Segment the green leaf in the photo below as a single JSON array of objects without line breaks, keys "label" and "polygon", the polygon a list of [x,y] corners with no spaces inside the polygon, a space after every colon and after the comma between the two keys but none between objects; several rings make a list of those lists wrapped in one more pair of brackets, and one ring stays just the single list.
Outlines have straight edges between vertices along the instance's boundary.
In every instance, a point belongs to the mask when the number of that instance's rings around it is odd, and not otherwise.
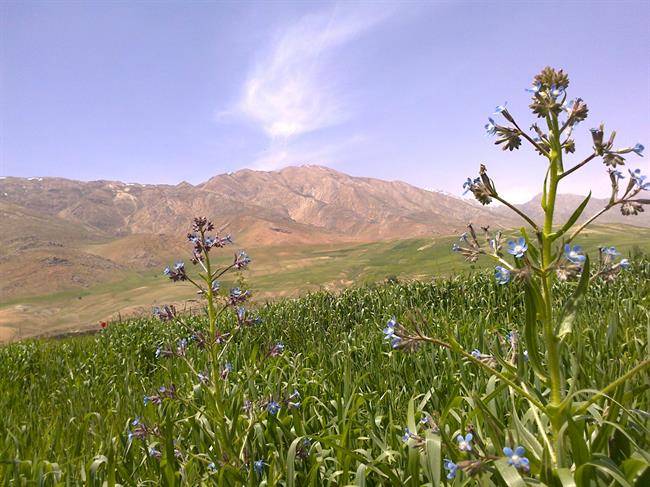
[{"label": "green leaf", "polygon": [[564,225],[556,232],[551,236],[553,241],[554,240],[565,234],[575,223],[579,217],[580,217],[589,201],[591,196],[591,190],[583,201],[576,209]]},{"label": "green leaf", "polygon": [[[408,459],[408,471],[410,479],[409,484],[414,486],[418,485],[420,461],[419,460],[419,454],[417,448],[412,448],[409,444]],[[417,424],[415,418],[415,409],[414,402],[415,398],[411,397],[408,404],[407,415],[407,422],[409,430],[413,433],[417,433]]]},{"label": "green leaf", "polygon": [[102,465],[103,465],[109,462],[107,457],[103,455],[98,455],[91,464],[90,468],[90,472],[93,478],[95,478],[98,472]]},{"label": "green leaf", "polygon": [[362,462],[357,469],[356,471],[355,480],[355,485],[359,487],[365,487],[366,483],[366,475],[365,473],[366,469],[366,465]]},{"label": "green leaf", "polygon": [[559,339],[561,340],[572,332],[573,326],[577,311],[577,307],[581,298],[585,294],[589,284],[590,276],[590,268],[589,257],[587,256],[585,260],[580,280],[576,289],[572,296],[566,302],[560,315],[559,329],[556,333]]},{"label": "green leaf", "polygon": [[615,347],[616,343],[617,334],[619,327],[620,322],[619,315],[617,310],[613,310],[610,314],[606,338],[608,346],[612,349]]},{"label": "green leaf", "polygon": [[539,330],[537,324],[537,312],[534,293],[539,291],[531,285],[526,286],[524,298],[525,300],[526,318],[524,330],[524,339],[527,346],[529,362],[536,374],[541,378],[546,379],[546,373],[542,364],[542,360],[537,342]]},{"label": "green leaf", "polygon": [[627,480],[632,483],[636,483],[647,470],[650,465],[644,459],[636,457],[632,457],[622,462],[621,466]]},{"label": "green leaf", "polygon": [[559,468],[557,471],[557,476],[561,483],[562,487],[576,487],[576,483],[572,473],[569,468]]},{"label": "green leaf", "polygon": [[508,464],[507,460],[502,458],[494,462],[498,472],[507,486],[512,487],[526,487],[526,484],[522,478],[517,470],[512,466]]},{"label": "green leaf", "polygon": [[295,460],[297,449],[297,445],[302,439],[302,437],[297,437],[291,444],[288,450],[287,457],[287,487],[295,487]]},{"label": "green leaf", "polygon": [[440,435],[434,435],[431,431],[427,431],[425,443],[426,461],[426,467],[425,472],[429,480],[430,480],[434,487],[438,487],[440,485],[440,481],[442,464],[442,443]]},{"label": "green leaf", "polygon": [[581,429],[578,425],[584,424],[584,420],[580,420],[578,424],[569,416],[567,416],[567,430],[571,445],[574,461],[577,467],[589,461],[591,458],[587,444],[583,436],[583,433]]},{"label": "green leaf", "polygon": [[623,474],[619,469],[614,462],[607,458],[603,457],[587,463],[576,469],[576,475],[575,473],[576,482],[580,485],[585,485],[588,480],[595,478],[595,476],[590,475],[593,469],[598,469],[612,477],[617,483],[617,485],[624,487],[632,487]]}]

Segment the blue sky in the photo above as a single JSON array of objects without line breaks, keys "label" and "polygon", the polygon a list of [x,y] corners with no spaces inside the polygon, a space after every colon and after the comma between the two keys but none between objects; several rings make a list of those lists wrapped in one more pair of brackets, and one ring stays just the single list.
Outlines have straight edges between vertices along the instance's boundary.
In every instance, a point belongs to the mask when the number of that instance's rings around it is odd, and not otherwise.
[{"label": "blue sky", "polygon": [[[545,163],[528,147],[513,153],[503,153],[484,134],[483,126],[496,105],[505,102],[524,127],[534,121],[527,108],[529,79],[546,64],[566,69],[572,78],[569,96],[581,96],[590,107],[590,118],[576,129],[579,156],[590,152],[588,129],[601,121],[617,131],[620,145],[650,144],[650,4],[646,2],[277,2],[64,2],[4,1],[0,7],[0,139],[1,174],[17,176],[60,176],[84,180],[107,179],[153,183],[201,182],[216,174],[246,167],[267,170],[298,164],[322,164],[354,175],[403,180],[418,186],[460,194],[463,179],[476,173],[480,162],[486,163],[501,192],[519,202],[537,193]],[[602,163],[594,161],[584,173],[567,178],[563,191],[584,193],[589,186],[604,196],[608,183]],[[647,158],[631,158],[631,165],[649,172]]]}]

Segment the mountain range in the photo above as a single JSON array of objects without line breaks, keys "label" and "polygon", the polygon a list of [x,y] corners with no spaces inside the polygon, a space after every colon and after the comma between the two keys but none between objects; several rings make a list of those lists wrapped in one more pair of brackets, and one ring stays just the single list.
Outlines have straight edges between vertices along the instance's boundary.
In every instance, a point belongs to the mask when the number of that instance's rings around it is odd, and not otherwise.
[{"label": "mountain range", "polygon": [[[83,288],[108,279],[122,271],[157,267],[185,250],[184,238],[193,216],[206,215],[234,236],[238,247],[258,247],[370,242],[461,233],[468,222],[506,229],[520,227],[519,219],[505,207],[482,206],[474,201],[415,187],[403,182],[350,176],[322,166],[298,166],[267,172],[246,169],[216,176],[200,184],[155,185],[102,181],[83,182],[59,178],[27,178],[7,177],[0,179],[0,276],[0,302],[55,290]],[[557,220],[565,220],[584,197],[563,194],[558,200]],[[615,210],[601,217],[600,222],[622,222],[650,227],[650,214],[626,219]],[[520,206],[535,217],[541,216],[539,196]],[[584,215],[595,213],[606,201],[594,199],[588,205]]]}]

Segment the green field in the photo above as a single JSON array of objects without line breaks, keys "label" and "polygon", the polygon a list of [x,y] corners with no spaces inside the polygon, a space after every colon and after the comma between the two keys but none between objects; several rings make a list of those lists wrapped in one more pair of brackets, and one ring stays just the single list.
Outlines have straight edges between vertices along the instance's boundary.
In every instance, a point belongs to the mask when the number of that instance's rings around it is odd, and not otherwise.
[{"label": "green field", "polygon": [[[516,286],[498,286],[489,272],[428,282],[391,283],[358,287],[335,294],[320,291],[304,297],[267,304],[258,309],[263,323],[243,330],[212,367],[207,351],[191,342],[186,357],[156,358],[156,349],[186,337],[206,325],[200,317],[190,317],[175,324],[147,319],[112,325],[100,335],[54,340],[25,341],[0,348],[0,475],[4,485],[161,485],[183,481],[183,485],[435,485],[446,480],[441,458],[461,461],[466,455],[457,449],[454,437],[471,429],[485,451],[500,453],[495,437],[505,444],[526,444],[533,470],[540,469],[536,420],[525,400],[514,401],[500,385],[458,356],[428,345],[413,353],[392,351],[381,335],[384,324],[393,315],[406,322],[415,315],[430,336],[452,332],[465,348],[504,353],[505,333],[522,328],[522,291]],[[574,389],[598,389],[648,356],[650,262],[641,260],[614,283],[593,284],[580,310],[564,365],[574,370]],[[628,452],[649,449],[648,418],[633,411],[648,411],[648,377],[643,375],[624,384],[630,411],[619,420],[624,434],[607,448],[615,462]],[[352,267],[365,254],[369,264],[380,254],[368,246],[338,252]],[[145,406],[142,398],[174,384],[176,398]],[[427,439],[421,449],[401,439],[406,425]],[[422,242],[382,244],[403,256],[415,251]],[[144,439],[128,438],[135,417],[152,432]],[[617,485],[607,471],[598,471],[593,485]],[[418,265],[400,263],[398,256],[386,269],[417,271]],[[201,385],[196,373],[212,368],[216,377]],[[599,428],[608,431],[607,412],[595,409]],[[505,478],[492,469],[484,479],[505,486]],[[295,389],[300,393],[300,407],[290,408],[286,402]],[[287,348],[276,357],[267,352],[280,339]],[[470,477],[460,474],[452,485],[475,485]],[[278,414],[271,414],[266,404],[272,399],[282,405]],[[221,330],[233,329],[233,316],[219,321]],[[225,380],[218,375],[228,361],[233,369]],[[560,300],[565,298],[574,284],[559,287]],[[381,275],[379,263],[375,274],[371,267],[365,276],[373,280]],[[628,485],[647,485],[647,474]],[[524,362],[519,374],[533,375]],[[584,239],[595,245],[600,237],[592,235]],[[259,459],[264,462],[258,475],[254,466]],[[428,252],[442,252],[446,242]]]},{"label": "green field", "polygon": [[[391,277],[426,280],[461,272],[471,272],[475,266],[469,266],[449,249],[458,238],[449,236],[432,239],[416,239],[348,245],[294,246],[254,248],[248,250],[253,259],[251,270],[244,275],[248,285],[260,302],[281,297],[295,297],[307,291],[338,290],[354,285],[381,282]],[[201,305],[196,300],[190,301],[194,293],[191,286],[180,284],[172,286],[162,277],[159,268],[144,272],[131,272],[110,283],[100,283],[89,288],[15,299],[0,304],[0,342],[3,326],[7,335],[16,338],[78,330],[96,329],[100,320],[115,320],[127,316],[148,315],[153,306],[168,303],[175,303],[181,308],[188,307],[196,309]],[[634,248],[644,252],[650,252],[650,229],[621,225],[602,225],[591,228],[582,235],[580,243],[589,251],[594,252],[600,245],[615,245],[626,254]],[[180,260],[186,259],[186,255],[177,255]],[[224,288],[233,283],[225,281]],[[483,264],[480,260],[476,267],[480,268]]]}]

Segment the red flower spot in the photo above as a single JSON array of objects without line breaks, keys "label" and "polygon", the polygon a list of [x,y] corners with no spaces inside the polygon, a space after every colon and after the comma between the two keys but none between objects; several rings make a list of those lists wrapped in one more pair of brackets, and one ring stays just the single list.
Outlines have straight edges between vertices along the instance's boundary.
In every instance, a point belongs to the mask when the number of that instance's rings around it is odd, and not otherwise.
[{"label": "red flower spot", "polygon": [[107,326],[107,322],[103,321],[99,323],[101,324],[100,325],[102,329],[105,329]]}]

